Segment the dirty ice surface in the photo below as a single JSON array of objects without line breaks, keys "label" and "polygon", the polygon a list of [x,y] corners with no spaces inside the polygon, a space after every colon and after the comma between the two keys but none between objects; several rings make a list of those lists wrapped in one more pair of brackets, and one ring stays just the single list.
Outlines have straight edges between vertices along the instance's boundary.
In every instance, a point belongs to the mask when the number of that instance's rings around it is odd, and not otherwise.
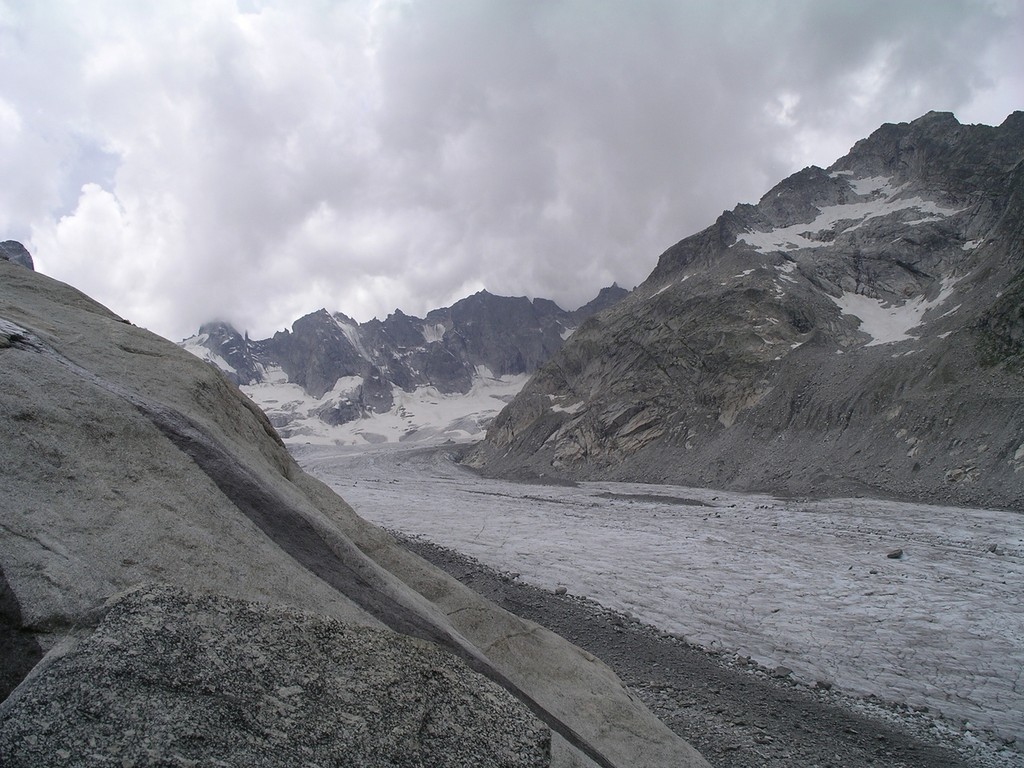
[{"label": "dirty ice surface", "polygon": [[[560,586],[706,647],[738,653],[770,668],[786,666],[800,682],[827,681],[847,693],[906,703],[1008,738],[1024,739],[1024,516],[1016,513],[859,499],[800,501],[703,489],[606,482],[581,483],[576,487],[517,484],[483,479],[451,462],[444,449],[386,446],[368,451],[293,445],[300,463],[339,492],[362,516],[380,525],[466,553],[495,569],[521,573],[523,580],[548,589]],[[902,548],[899,560],[887,555]]]}]

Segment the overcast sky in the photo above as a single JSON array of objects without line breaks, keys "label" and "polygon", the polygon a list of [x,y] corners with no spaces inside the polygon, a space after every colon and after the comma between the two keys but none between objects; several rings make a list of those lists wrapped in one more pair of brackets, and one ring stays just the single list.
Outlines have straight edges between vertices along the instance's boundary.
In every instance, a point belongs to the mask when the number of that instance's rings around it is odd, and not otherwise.
[{"label": "overcast sky", "polygon": [[145,4],[133,0],[0,0],[0,238],[24,241],[41,272],[73,284],[133,322],[177,341],[217,317],[261,339],[322,305],[363,321],[399,309],[417,316],[486,287],[492,293],[549,297],[571,310],[614,281],[630,288],[648,276],[661,252],[739,202],[753,202],[783,177],[809,164],[827,166],[882,123],[912,120],[931,109],[953,111],[962,122],[997,124],[1024,103],[1024,3],[1019,0],[707,0],[167,0]]}]

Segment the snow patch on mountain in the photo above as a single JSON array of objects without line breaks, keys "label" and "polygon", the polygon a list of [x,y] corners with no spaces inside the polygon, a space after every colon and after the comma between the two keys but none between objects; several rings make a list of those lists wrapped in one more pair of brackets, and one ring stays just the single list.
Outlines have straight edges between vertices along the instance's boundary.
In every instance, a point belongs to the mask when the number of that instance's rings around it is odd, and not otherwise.
[{"label": "snow patch on mountain", "polygon": [[[858,195],[865,196],[873,195],[877,193],[890,198],[899,188],[893,185],[892,177],[875,176],[857,179],[853,178],[848,179],[848,183]],[[839,174],[832,174],[834,179]]]},{"label": "snow patch on mountain", "polygon": [[[883,300],[848,292],[839,297],[830,297],[840,308],[844,314],[856,317],[861,321],[859,330],[869,335],[871,339],[865,346],[873,346],[904,341],[913,338],[909,332],[922,325],[924,314],[929,310],[943,303],[951,294],[956,280],[944,280],[940,292],[936,298],[930,301],[921,296],[896,307]],[[956,311],[956,307],[946,313],[950,314]]]},{"label": "snow patch on mountain", "polygon": [[[871,200],[820,207],[819,214],[811,223],[800,223],[765,231],[750,230],[738,236],[738,240],[753,246],[758,252],[766,254],[781,251],[788,251],[804,248],[818,248],[829,244],[832,238],[817,238],[811,237],[828,231],[849,232],[856,230],[868,220],[910,210],[925,214],[921,218],[904,222],[908,227],[938,220],[958,213],[959,209],[946,208],[936,203],[917,196],[903,198],[899,196],[906,186],[894,187],[891,179],[882,177],[848,180],[854,192],[861,196],[872,196]],[[848,226],[838,226],[843,222],[848,222]]]},{"label": "snow patch on mountain", "polygon": [[203,344],[209,339],[209,334],[205,333],[201,333],[188,338],[180,342],[180,346],[197,357],[214,365],[222,371],[231,374],[235,373],[235,369],[221,356],[217,354]]},{"label": "snow patch on mountain", "polygon": [[439,323],[435,324],[424,324],[421,328],[421,333],[424,339],[425,343],[430,343],[442,341],[447,330],[443,324]]},{"label": "snow patch on mountain", "polygon": [[491,420],[518,393],[529,377],[525,374],[496,377],[485,366],[478,366],[470,391],[465,394],[444,394],[431,385],[408,392],[393,386],[394,406],[386,413],[368,413],[364,417],[338,425],[330,425],[319,417],[325,408],[350,403],[363,380],[358,377],[342,377],[332,390],[319,398],[309,395],[300,386],[288,382],[287,375],[279,368],[269,368],[264,373],[264,382],[240,387],[270,418],[287,444],[366,446],[384,443],[415,442],[431,444],[448,441],[459,442],[481,438]]},{"label": "snow patch on mountain", "polygon": [[362,342],[357,325],[345,316],[340,314],[334,314],[332,318],[354,349],[365,359],[370,360],[371,358],[368,352]]},{"label": "snow patch on mountain", "polygon": [[582,399],[567,405],[561,403],[567,399],[565,396],[549,395],[549,399],[552,403],[551,408],[553,412],[573,414],[577,413],[584,407],[585,403]]}]

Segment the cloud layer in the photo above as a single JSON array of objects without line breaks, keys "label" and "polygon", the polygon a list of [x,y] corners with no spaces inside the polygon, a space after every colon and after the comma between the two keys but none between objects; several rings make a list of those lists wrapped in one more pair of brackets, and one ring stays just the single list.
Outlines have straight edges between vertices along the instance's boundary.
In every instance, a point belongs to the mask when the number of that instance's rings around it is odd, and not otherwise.
[{"label": "cloud layer", "polygon": [[400,308],[416,315],[485,287],[495,293],[549,297],[572,309],[615,280],[630,287],[647,276],[661,251],[806,164],[828,165],[883,122],[908,121],[931,109],[954,111],[963,122],[997,123],[1024,104],[1024,12],[1019,2],[744,0],[727,3],[666,0],[351,0],[186,0],[148,5],[127,0],[0,2],[0,237],[26,241],[41,271],[79,287],[133,321],[175,340],[191,334],[202,321],[220,317],[261,338],[322,305],[363,320]]}]

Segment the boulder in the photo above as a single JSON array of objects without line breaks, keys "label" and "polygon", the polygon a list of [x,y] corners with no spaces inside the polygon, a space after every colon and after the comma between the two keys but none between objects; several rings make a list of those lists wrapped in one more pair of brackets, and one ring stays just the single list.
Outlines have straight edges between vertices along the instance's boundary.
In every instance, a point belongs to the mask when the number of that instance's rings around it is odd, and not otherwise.
[{"label": "boulder", "polygon": [[0,242],[0,259],[34,270],[34,264],[31,256],[27,249],[18,241],[10,240]]},{"label": "boulder", "polygon": [[173,758],[178,764],[210,765],[221,755],[231,765],[265,768],[317,765],[397,766],[538,768],[550,765],[550,732],[518,699],[437,646],[383,630],[345,623],[321,614],[189,592],[170,586],[142,586],[111,599],[95,632],[67,646],[0,706],[0,752],[7,768],[79,765],[83,756],[120,765],[151,765]]},{"label": "boulder", "polygon": [[[0,631],[33,647],[0,642],[0,669],[13,670],[11,684],[44,652],[40,674],[112,614],[106,602],[118,594],[158,582],[238,613],[251,625],[281,621],[295,629],[290,641],[298,646],[314,642],[321,626],[367,639],[366,649],[394,643],[398,657],[411,660],[426,643],[457,659],[475,674],[503,688],[551,732],[553,766],[707,766],[700,756],[636,701],[607,667],[549,631],[503,611],[397,544],[389,534],[359,518],[338,495],[300,469],[263,413],[218,370],[166,340],[127,323],[83,294],[43,275],[0,260],[0,498],[4,499],[0,560],[6,582]],[[219,652],[207,652],[230,627],[198,608],[176,633],[199,638],[188,653],[166,649],[192,681],[204,681],[230,659]],[[12,719],[0,723],[0,764],[7,765],[33,735]],[[380,666],[338,684],[353,697],[394,664],[396,656],[380,653]],[[141,737],[130,721],[132,709],[108,709],[124,750]],[[85,701],[108,701],[98,675],[82,667],[75,680]],[[115,648],[106,629],[89,642],[109,649],[111,665],[129,663],[131,644]],[[280,680],[273,698],[287,705],[286,691],[308,683]],[[70,763],[83,764],[91,753],[87,742],[71,750]],[[210,704],[201,689],[189,706],[199,713]],[[222,600],[279,606],[265,613]],[[226,759],[210,742],[206,765]],[[268,651],[268,668],[291,662]],[[134,614],[142,624],[156,620],[144,611]],[[495,711],[485,708],[476,714],[486,722]],[[201,668],[187,667],[193,651]]]}]

